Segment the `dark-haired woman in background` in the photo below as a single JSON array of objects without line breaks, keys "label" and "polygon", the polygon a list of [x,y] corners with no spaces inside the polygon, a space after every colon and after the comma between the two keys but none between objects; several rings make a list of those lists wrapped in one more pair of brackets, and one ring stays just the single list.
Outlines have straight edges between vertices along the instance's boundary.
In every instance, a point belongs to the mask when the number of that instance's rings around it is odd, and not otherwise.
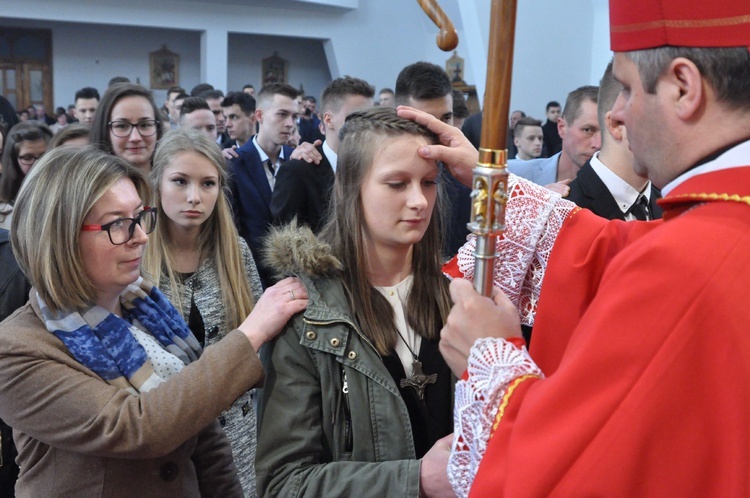
[{"label": "dark-haired woman in background", "polygon": [[122,158],[147,173],[151,168],[152,160],[156,144],[163,134],[160,114],[150,91],[140,85],[129,83],[118,83],[108,88],[98,105],[91,130],[90,139],[91,144],[99,149]]},{"label": "dark-haired woman in background", "polygon": [[17,124],[9,130],[3,149],[2,160],[2,176],[0,176],[0,228],[9,229],[11,224],[14,201],[25,178],[31,169],[47,150],[53,134],[46,124],[36,121],[26,121]]}]

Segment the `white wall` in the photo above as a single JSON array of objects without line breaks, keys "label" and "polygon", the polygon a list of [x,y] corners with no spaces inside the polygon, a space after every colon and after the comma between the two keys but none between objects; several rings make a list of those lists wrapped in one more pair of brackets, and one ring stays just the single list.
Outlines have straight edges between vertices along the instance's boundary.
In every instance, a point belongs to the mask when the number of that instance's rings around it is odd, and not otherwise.
[{"label": "white wall", "polygon": [[319,96],[324,87],[332,80],[323,47],[323,41],[297,38],[243,34],[229,34],[228,89],[240,90],[244,84],[251,83],[258,90],[262,85],[262,60],[276,53],[288,62],[287,83],[299,89],[302,84],[306,95]]},{"label": "white wall", "polygon": [[[289,79],[296,86],[302,81],[307,93],[318,94],[329,78],[348,74],[366,79],[378,88],[394,85],[397,74],[403,66],[422,59],[442,65],[451,54],[442,53],[435,45],[436,28],[413,0],[361,0],[357,2],[331,2],[354,9],[293,2],[261,2],[246,0],[241,4],[192,0],[131,0],[127,3],[117,0],[0,0],[0,25],[18,26],[36,19],[46,20],[42,25],[52,27],[55,47],[54,92],[56,104],[67,102],[77,88],[87,83],[102,88],[111,75],[123,73],[147,83],[148,53],[164,44],[181,55],[180,84],[190,88],[205,71],[210,82],[225,90],[257,79],[259,61],[281,36],[297,38],[280,43],[279,55],[290,60]],[[607,9],[606,0],[519,0],[511,108],[519,108],[534,116],[542,117],[547,100],[564,100],[568,92],[580,85],[596,83],[609,57],[608,44]],[[466,59],[465,79],[483,92],[490,0],[443,0],[444,9],[452,16],[461,40],[457,53]],[[202,61],[200,38],[205,31],[213,38],[227,38],[210,46],[227,46],[226,53],[209,53]]]},{"label": "white wall", "polygon": [[[608,3],[604,0],[518,0],[514,54],[514,64],[511,91],[511,110],[519,109],[534,117],[543,119],[546,102],[557,99],[563,105],[568,92],[582,85],[597,84],[611,56],[609,49]],[[467,66],[466,75],[471,74],[479,94],[483,94],[486,75],[486,62],[490,20],[491,0],[478,0],[466,2],[458,0],[464,31],[459,33],[463,39],[477,42],[470,45],[472,64]]]}]

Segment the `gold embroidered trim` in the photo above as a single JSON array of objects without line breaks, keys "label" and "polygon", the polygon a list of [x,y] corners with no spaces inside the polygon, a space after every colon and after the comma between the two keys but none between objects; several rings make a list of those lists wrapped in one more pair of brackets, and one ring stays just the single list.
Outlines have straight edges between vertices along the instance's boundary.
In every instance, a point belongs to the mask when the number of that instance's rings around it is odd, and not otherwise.
[{"label": "gold embroidered trim", "polygon": [[701,28],[724,27],[738,26],[744,24],[750,24],[750,15],[741,15],[732,17],[712,19],[690,20],[659,20],[642,23],[617,26],[611,26],[611,31],[615,33],[625,33],[644,30],[649,30],[663,28],[677,28],[684,29]]},{"label": "gold embroidered trim", "polygon": [[746,196],[741,196],[737,194],[730,194],[724,193],[720,194],[714,193],[689,193],[666,197],[666,201],[669,201],[686,199],[702,201],[715,201],[738,202],[750,205],[750,195]]},{"label": "gold embroidered trim", "polygon": [[542,378],[536,374],[525,374],[513,380],[508,386],[499,406],[498,411],[495,417],[490,435],[491,439],[500,423],[500,422],[504,415],[505,410],[515,389],[523,382],[532,378]]}]

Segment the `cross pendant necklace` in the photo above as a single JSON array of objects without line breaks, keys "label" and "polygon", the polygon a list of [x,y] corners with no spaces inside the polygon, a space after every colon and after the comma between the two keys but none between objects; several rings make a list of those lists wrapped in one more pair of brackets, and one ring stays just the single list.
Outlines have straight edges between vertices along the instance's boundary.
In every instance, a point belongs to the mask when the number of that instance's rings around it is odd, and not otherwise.
[{"label": "cross pendant necklace", "polygon": [[414,360],[412,364],[413,371],[411,376],[400,380],[400,387],[412,387],[417,393],[420,400],[424,400],[424,393],[425,389],[428,384],[435,384],[437,379],[437,374],[425,375],[422,369],[422,364],[418,359],[418,357],[414,356]]},{"label": "cross pendant necklace", "polygon": [[410,387],[415,390],[420,400],[424,400],[425,389],[428,384],[435,384],[437,379],[437,373],[428,375],[423,372],[422,365],[417,354],[413,351],[411,347],[399,331],[397,330],[400,338],[401,338],[411,354],[413,359],[412,364],[412,373],[410,376],[400,380],[400,387]]}]

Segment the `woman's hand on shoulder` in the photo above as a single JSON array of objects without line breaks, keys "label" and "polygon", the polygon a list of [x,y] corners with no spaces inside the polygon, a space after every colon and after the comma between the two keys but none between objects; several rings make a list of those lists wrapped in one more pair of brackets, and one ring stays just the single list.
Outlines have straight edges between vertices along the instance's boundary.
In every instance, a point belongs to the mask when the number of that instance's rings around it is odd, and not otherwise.
[{"label": "woman's hand on shoulder", "polygon": [[266,289],[261,297],[256,303],[252,311],[239,328],[248,338],[257,352],[264,343],[276,336],[293,315],[302,311],[307,307],[308,299],[306,288],[298,278],[289,277]]}]

